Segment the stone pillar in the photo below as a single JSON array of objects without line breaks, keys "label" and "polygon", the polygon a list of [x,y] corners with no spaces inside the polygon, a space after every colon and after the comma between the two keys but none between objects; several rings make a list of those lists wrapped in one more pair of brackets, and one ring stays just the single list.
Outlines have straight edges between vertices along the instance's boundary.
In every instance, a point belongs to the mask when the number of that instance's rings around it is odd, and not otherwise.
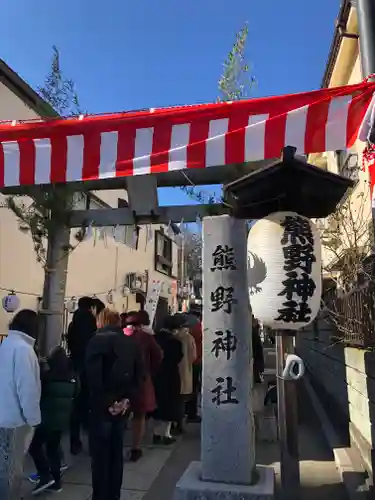
[{"label": "stone pillar", "polygon": [[203,372],[201,448],[201,462],[192,462],[176,486],[174,500],[271,500],[274,495],[274,471],[272,467],[255,466],[255,442],[251,398],[252,379],[251,324],[247,285],[247,222],[225,216],[203,218],[203,225]]},{"label": "stone pillar", "polygon": [[203,220],[203,325],[204,336],[202,407],[202,446],[201,450],[202,468],[202,479],[208,481],[243,484],[251,484],[255,461],[255,446],[253,417],[251,405],[252,371],[252,351],[251,320],[248,295],[246,270],[247,266],[247,230],[246,221],[224,215],[217,217],[208,217]]}]

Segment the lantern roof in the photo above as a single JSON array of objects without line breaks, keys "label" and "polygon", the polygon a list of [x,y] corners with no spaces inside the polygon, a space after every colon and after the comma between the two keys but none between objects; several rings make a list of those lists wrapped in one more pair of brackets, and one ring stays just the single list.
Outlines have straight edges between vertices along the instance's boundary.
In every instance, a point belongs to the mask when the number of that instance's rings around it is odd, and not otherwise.
[{"label": "lantern roof", "polygon": [[224,186],[224,200],[231,208],[232,215],[238,218],[251,219],[259,219],[277,211],[293,211],[310,218],[323,218],[334,212],[337,205],[343,197],[348,189],[354,185],[353,181],[344,177],[321,169],[295,156],[296,148],[288,146],[283,149],[281,159],[276,161],[262,169],[246,175]]}]

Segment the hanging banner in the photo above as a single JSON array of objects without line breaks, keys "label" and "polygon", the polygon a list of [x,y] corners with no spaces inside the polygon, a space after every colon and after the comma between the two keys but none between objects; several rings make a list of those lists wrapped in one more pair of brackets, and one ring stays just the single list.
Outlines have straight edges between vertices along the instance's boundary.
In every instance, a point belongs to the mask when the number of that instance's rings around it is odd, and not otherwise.
[{"label": "hanging banner", "polygon": [[158,280],[151,280],[149,283],[145,306],[145,311],[149,314],[150,324],[152,326],[153,324],[160,295],[162,284],[162,282]]},{"label": "hanging banner", "polygon": [[201,168],[278,158],[283,148],[289,145],[297,148],[297,154],[305,154],[348,149],[355,143],[375,90],[375,83],[365,81],[357,84],[302,93],[226,102],[136,111],[104,115],[42,121],[19,122],[13,121],[0,123],[0,188],[24,185],[62,183],[158,173],[194,168]]}]

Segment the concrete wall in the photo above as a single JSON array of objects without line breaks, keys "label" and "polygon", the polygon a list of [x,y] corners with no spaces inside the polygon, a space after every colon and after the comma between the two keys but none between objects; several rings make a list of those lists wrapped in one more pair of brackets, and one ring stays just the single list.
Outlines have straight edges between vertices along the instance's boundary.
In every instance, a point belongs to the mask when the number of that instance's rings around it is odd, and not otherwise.
[{"label": "concrete wall", "polygon": [[[355,446],[359,448],[367,469],[372,473],[374,463],[375,435],[375,354],[364,350],[344,346],[341,342],[334,338],[334,330],[324,317],[320,316],[313,325],[297,334],[297,350],[304,360],[309,372],[311,381],[341,437],[342,446]],[[363,80],[359,52],[359,43],[357,39],[342,37],[328,87],[333,87],[358,83]],[[349,199],[352,213],[358,219],[354,227],[364,227],[371,219],[371,211],[370,192],[368,182],[368,173],[360,170],[358,182]],[[311,155],[311,161],[333,173],[339,173],[337,158],[333,152]],[[322,248],[323,267],[333,263],[341,251],[348,250],[350,238],[342,232],[341,245],[334,253]],[[349,33],[358,33],[358,27],[356,11],[352,6],[345,30]],[[359,154],[359,165],[361,165],[361,153],[365,144],[358,141],[350,151]],[[360,240],[357,245],[362,245]]]},{"label": "concrete wall", "polygon": [[307,328],[297,334],[297,352],[303,359],[310,374],[310,378],[334,425],[339,432],[342,442],[342,446],[355,446],[359,448],[365,465],[371,474],[375,463],[375,353],[360,349],[345,346],[334,338],[334,330],[324,318],[320,317],[313,326]]},{"label": "concrete wall", "polygon": [[[116,243],[113,238],[112,229],[108,228],[104,240],[92,237],[78,246],[70,256],[67,283],[67,296],[78,296],[96,294],[103,300],[109,290],[116,287],[120,288],[125,282],[125,274],[132,272],[144,273],[148,269],[150,277],[164,281],[164,285],[161,294],[172,305],[171,285],[176,280],[154,270],[154,250],[155,240],[147,241],[146,228],[142,226],[137,251],[122,243]],[[30,235],[20,232],[15,216],[7,208],[0,208],[0,299],[8,293],[1,288],[13,289],[28,293],[19,294],[22,308],[36,308],[38,303],[37,299],[42,293],[44,275],[41,265],[37,263]],[[0,121],[18,119],[35,119],[39,116],[0,82]],[[117,207],[118,198],[128,198],[125,190],[112,191],[94,192],[107,204],[113,207]],[[120,311],[139,307],[135,300],[135,294],[125,299],[119,292],[115,297],[117,307]],[[0,306],[0,333],[6,331],[10,316]],[[177,246],[173,243],[174,275],[177,276]],[[71,240],[73,244],[77,243],[73,230]],[[0,193],[0,206],[4,201],[4,197]],[[153,232],[161,227],[158,225],[153,227]]]}]

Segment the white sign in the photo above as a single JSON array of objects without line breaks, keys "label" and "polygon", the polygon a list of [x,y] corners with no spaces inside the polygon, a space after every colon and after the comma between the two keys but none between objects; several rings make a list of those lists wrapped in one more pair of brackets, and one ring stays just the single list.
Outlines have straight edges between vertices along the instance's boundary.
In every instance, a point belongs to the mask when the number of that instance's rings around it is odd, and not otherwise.
[{"label": "white sign", "polygon": [[148,291],[146,299],[145,310],[148,313],[150,321],[150,325],[152,326],[154,319],[159,298],[162,286],[162,282],[158,280],[150,280],[148,287]]}]

